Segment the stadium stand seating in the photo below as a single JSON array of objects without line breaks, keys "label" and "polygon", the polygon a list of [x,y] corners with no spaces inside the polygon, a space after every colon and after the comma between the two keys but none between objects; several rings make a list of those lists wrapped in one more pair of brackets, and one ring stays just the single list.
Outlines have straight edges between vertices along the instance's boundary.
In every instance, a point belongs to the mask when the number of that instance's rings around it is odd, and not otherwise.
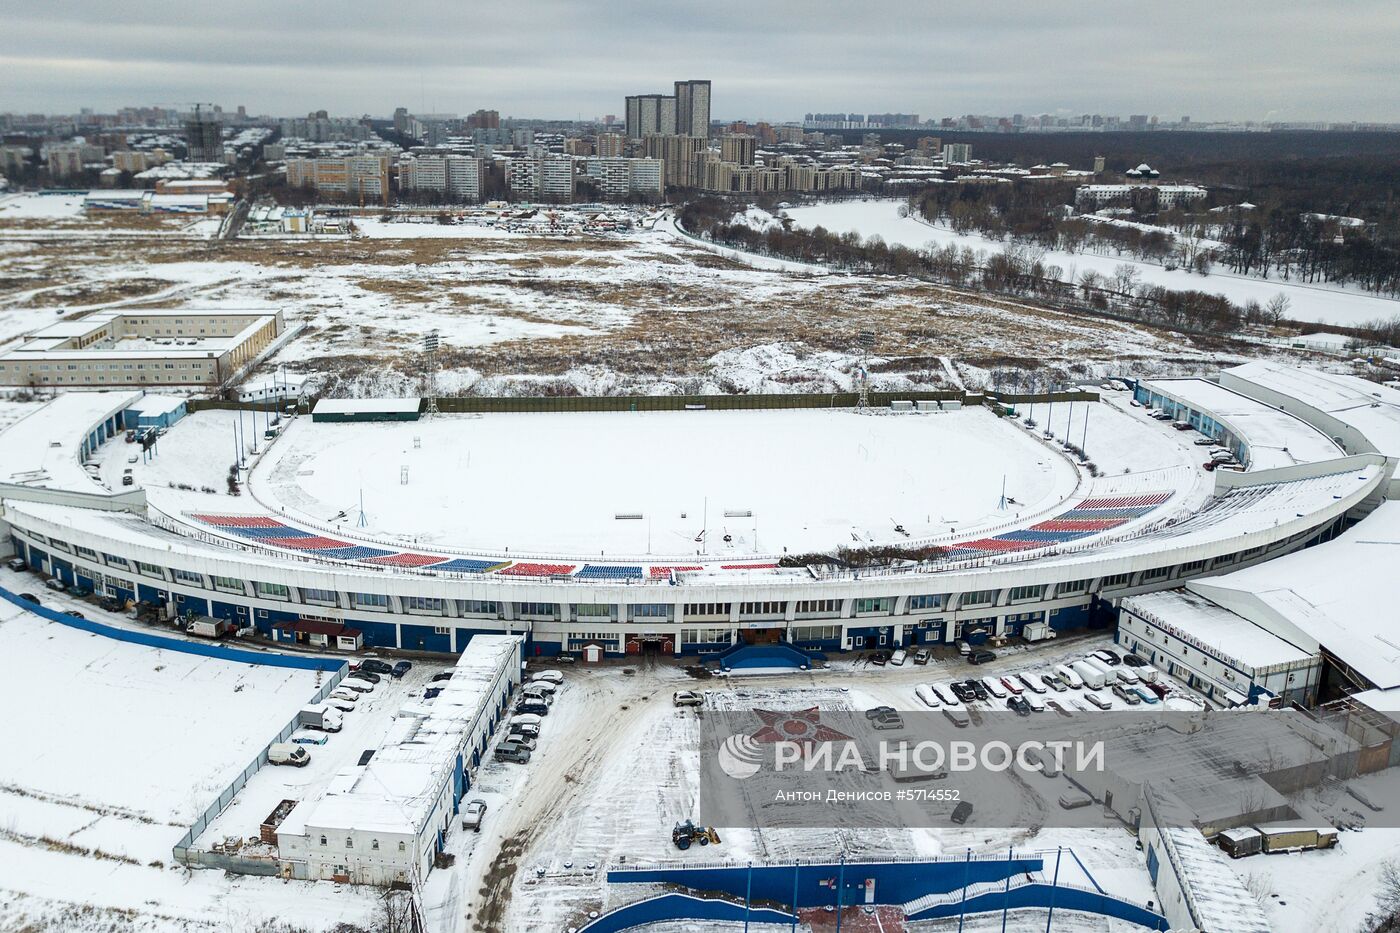
[{"label": "stadium stand seating", "polygon": [[220,527],[239,528],[257,528],[282,527],[280,522],[272,518],[259,516],[195,514],[194,518],[207,524]]},{"label": "stadium stand seating", "polygon": [[773,569],[778,566],[776,562],[772,563],[736,564],[725,564],[721,565],[721,570],[744,570]]},{"label": "stadium stand seating", "polygon": [[438,571],[458,573],[481,573],[495,571],[507,566],[507,562],[483,560],[465,559],[460,558],[432,566],[433,571]]},{"label": "stadium stand seating", "polygon": [[569,564],[550,563],[520,562],[495,572],[502,575],[515,576],[547,576],[568,575],[573,573],[577,565]]},{"label": "stadium stand seating", "polygon": [[317,535],[299,536],[289,537],[264,537],[260,538],[261,543],[290,549],[303,550],[322,550],[340,548],[351,546],[350,543]]},{"label": "stadium stand seating", "polygon": [[365,560],[372,558],[386,556],[394,553],[393,551],[365,546],[352,546],[343,548],[316,552],[317,556],[346,561]]},{"label": "stadium stand seating", "polygon": [[644,576],[641,566],[609,565],[601,565],[587,564],[575,575],[577,579],[598,580],[609,580],[640,579]]},{"label": "stadium stand seating", "polygon": [[411,568],[439,564],[445,561],[445,557],[411,553],[400,553],[387,556],[367,559],[365,563],[387,565]]},{"label": "stadium stand seating", "polygon": [[277,539],[311,538],[315,537],[312,533],[282,525],[275,526],[241,527],[231,527],[226,529],[239,536],[258,540]]},{"label": "stadium stand seating", "polygon": [[704,568],[699,565],[674,565],[670,566],[651,566],[648,570],[648,575],[654,579],[662,579],[669,578],[671,574],[677,572],[698,571]]}]

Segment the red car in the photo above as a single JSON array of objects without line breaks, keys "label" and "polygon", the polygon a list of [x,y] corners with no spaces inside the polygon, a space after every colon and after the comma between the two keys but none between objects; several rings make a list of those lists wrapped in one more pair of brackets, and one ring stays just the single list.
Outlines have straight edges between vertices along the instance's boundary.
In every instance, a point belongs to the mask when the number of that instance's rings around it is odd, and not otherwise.
[{"label": "red car", "polygon": [[999,680],[1007,691],[1014,696],[1020,696],[1023,692],[1023,687],[1015,683],[1008,677],[1004,677]]}]

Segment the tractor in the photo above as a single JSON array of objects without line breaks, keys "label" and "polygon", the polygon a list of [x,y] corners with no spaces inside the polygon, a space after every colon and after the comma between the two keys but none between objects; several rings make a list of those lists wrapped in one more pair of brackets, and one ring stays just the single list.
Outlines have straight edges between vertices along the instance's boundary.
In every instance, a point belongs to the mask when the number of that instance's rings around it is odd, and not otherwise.
[{"label": "tractor", "polygon": [[717,845],[720,841],[719,833],[712,827],[700,826],[689,820],[675,824],[672,833],[672,842],[678,849],[683,850],[689,849],[693,842],[703,846],[713,843]]}]

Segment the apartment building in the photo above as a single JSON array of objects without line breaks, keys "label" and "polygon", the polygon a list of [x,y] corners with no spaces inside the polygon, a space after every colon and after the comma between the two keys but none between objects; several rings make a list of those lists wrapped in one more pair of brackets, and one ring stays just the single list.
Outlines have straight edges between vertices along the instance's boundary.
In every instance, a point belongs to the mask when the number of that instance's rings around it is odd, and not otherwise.
[{"label": "apartment building", "polygon": [[613,133],[600,133],[594,139],[594,155],[600,158],[621,158],[625,153],[626,137],[621,134]]},{"label": "apartment building", "polygon": [[743,134],[729,134],[720,137],[721,147],[721,159],[725,162],[730,162],[742,165],[753,165],[755,161],[757,139],[753,135]]},{"label": "apartment building", "polygon": [[339,195],[355,200],[387,204],[390,189],[389,172],[392,160],[388,154],[361,153],[352,156],[308,159],[288,159],[287,164],[287,184],[292,187],[311,187],[321,194]]},{"label": "apartment building", "polygon": [[699,136],[653,135],[643,139],[645,157],[662,160],[664,167],[664,184],[669,187],[694,187],[700,183],[696,166],[697,159],[706,149],[707,139]]},{"label": "apartment building", "polygon": [[449,199],[476,202],[481,198],[482,163],[480,159],[459,155],[433,155],[429,154],[403,158],[398,164],[400,192],[429,191],[436,192]]},{"label": "apartment building", "polygon": [[860,183],[859,168],[853,165],[823,166],[800,162],[790,157],[779,158],[772,166],[742,164],[726,160],[711,150],[706,152],[698,162],[699,185],[706,190],[724,193],[759,193],[789,191],[816,192],[857,189]]},{"label": "apartment building", "polygon": [[565,202],[572,200],[574,184],[574,160],[571,156],[549,153],[540,153],[532,157],[509,159],[507,166],[507,180],[512,196],[517,199],[536,199]]},{"label": "apartment building", "polygon": [[638,140],[650,135],[672,136],[677,134],[677,99],[673,96],[651,94],[630,96],[625,99],[626,113],[626,134],[629,139]]},{"label": "apartment building", "polygon": [[50,147],[47,151],[47,162],[49,173],[52,178],[64,178],[81,175],[84,169],[82,147],[74,145]]},{"label": "apartment building", "polygon": [[676,134],[708,137],[710,120],[711,80],[689,80],[674,82],[674,95],[676,102]]},{"label": "apartment building", "polygon": [[966,163],[971,161],[971,145],[964,143],[950,143],[944,145],[942,150],[943,159],[946,164]]},{"label": "apartment building", "polygon": [[664,193],[664,164],[658,159],[590,158],[583,161],[583,174],[596,182],[604,194],[613,198],[625,198],[632,195],[640,195],[659,198]]},{"label": "apartment building", "polygon": [[91,388],[116,386],[177,385],[210,387],[219,385],[260,354],[284,329],[282,312],[274,310],[113,309],[94,313],[80,319],[56,323],[31,335],[0,357],[0,386],[59,386]]}]

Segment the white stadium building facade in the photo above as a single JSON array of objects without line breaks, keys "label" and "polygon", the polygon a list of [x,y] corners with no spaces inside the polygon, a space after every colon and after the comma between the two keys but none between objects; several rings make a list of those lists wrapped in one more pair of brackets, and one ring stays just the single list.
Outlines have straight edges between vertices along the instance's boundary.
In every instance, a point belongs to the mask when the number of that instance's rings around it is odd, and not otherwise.
[{"label": "white stadium building facade", "polygon": [[[1362,381],[1251,363],[1215,378],[1137,383],[1134,398],[1218,439],[1245,467],[1199,475],[1207,493],[1184,508],[1165,505],[1181,497],[1111,480],[1069,497],[1061,511],[1030,524],[956,542],[938,559],[883,570],[837,571],[752,559],[731,563],[540,558],[484,554],[422,554],[399,543],[364,540],[221,495],[214,506],[178,510],[149,501],[143,490],[98,485],[82,465],[93,449],[123,430],[131,393],[68,393],[0,434],[0,539],[34,570],[82,590],[162,607],[167,618],[192,615],[227,619],[274,642],[458,654],[479,634],[523,635],[526,658],[569,653],[700,655],[755,666],[784,662],[786,656],[967,641],[973,645],[1019,637],[1030,623],[1044,623],[1050,630],[1115,627],[1125,599],[1216,577],[1336,538],[1395,494],[1393,475],[1400,446],[1400,393]],[[1276,696],[1264,682],[1242,693],[1252,702]],[[1389,685],[1361,678],[1356,689]]]}]

